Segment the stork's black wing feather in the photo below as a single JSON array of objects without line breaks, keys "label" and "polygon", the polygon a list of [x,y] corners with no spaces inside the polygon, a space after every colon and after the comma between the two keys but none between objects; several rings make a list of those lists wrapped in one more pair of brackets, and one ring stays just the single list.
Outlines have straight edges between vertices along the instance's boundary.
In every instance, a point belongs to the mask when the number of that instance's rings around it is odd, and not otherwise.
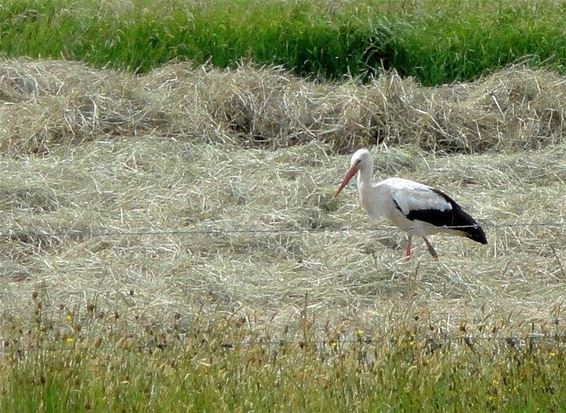
[{"label": "stork's black wing feather", "polygon": [[[449,196],[439,190],[431,188],[431,190],[440,196],[450,204],[451,208],[447,208],[443,210],[431,208],[427,209],[412,209],[405,214],[408,220],[417,220],[429,223],[438,227],[460,227],[455,229],[464,233],[469,238],[475,241],[487,245],[487,241],[485,233],[477,221],[461,208],[461,206]],[[401,210],[398,204],[395,203],[397,209]]]}]

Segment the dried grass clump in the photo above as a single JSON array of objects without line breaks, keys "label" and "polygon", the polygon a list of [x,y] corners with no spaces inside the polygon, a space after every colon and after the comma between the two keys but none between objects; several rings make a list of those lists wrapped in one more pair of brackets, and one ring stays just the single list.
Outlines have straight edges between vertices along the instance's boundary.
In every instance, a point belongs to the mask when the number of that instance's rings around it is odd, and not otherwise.
[{"label": "dried grass clump", "polygon": [[313,108],[309,95],[315,93],[312,86],[303,80],[292,77],[280,69],[272,70],[263,68],[251,70],[248,65],[232,71],[212,71],[203,82],[201,92],[204,107],[213,120],[228,131],[229,135],[235,136],[249,144],[266,144],[270,146],[287,145],[297,143],[305,143],[313,138],[301,126],[306,121],[305,114]]},{"label": "dried grass clump", "polygon": [[159,91],[158,95],[162,103],[174,113],[177,131],[195,138],[200,141],[216,143],[234,143],[247,147],[259,146],[264,147],[281,147],[305,143],[317,138],[316,134],[309,129],[312,114],[316,109],[317,102],[316,98],[322,94],[327,86],[312,83],[294,76],[280,68],[260,68],[245,64],[233,70],[220,70],[205,66],[194,68],[189,64],[174,64],[166,66],[143,77],[144,88],[149,91]]},{"label": "dried grass clump", "polygon": [[0,149],[45,153],[55,144],[78,144],[87,141],[129,137],[149,133],[155,136],[200,142],[228,144],[246,147],[280,148],[315,141],[327,143],[337,152],[349,151],[363,144],[414,145],[429,150],[466,153],[499,150],[515,151],[563,142],[565,79],[552,72],[515,66],[473,82],[429,88],[421,86],[412,79],[403,79],[394,72],[386,72],[372,82],[363,85],[351,80],[340,83],[319,83],[296,77],[280,68],[258,67],[245,63],[233,70],[220,70],[206,66],[194,67],[188,63],[170,64],[141,77],[105,70],[96,70],[78,63],[61,62],[3,61],[0,67]]},{"label": "dried grass clump", "polygon": [[438,95],[443,103],[437,116],[437,121],[442,129],[444,137],[461,137],[459,146],[469,151],[502,150],[518,150],[544,147],[550,144],[563,142],[563,133],[565,122],[564,114],[566,91],[566,84],[563,77],[546,70],[533,70],[518,66],[514,66],[472,83],[438,88]]},{"label": "dried grass clump", "polygon": [[190,90],[191,94],[184,94],[186,119],[193,119],[198,112],[200,126],[182,128],[214,138],[206,129],[214,125],[215,134],[225,141],[236,142],[245,146],[283,147],[315,140],[330,144],[337,151],[349,151],[358,146],[378,143],[416,145],[424,149],[451,152],[480,152],[494,150],[519,150],[542,147],[549,144],[562,142],[564,81],[562,77],[548,71],[513,67],[472,83],[448,85],[435,88],[424,88],[411,79],[403,79],[393,72],[385,73],[370,84],[361,85],[351,80],[337,84],[319,84],[294,77],[280,69],[257,68],[246,64],[235,70],[198,69],[190,72],[193,76],[185,76],[191,87],[181,88],[175,87],[175,91]]},{"label": "dried grass clump", "polygon": [[77,89],[84,89],[86,83],[93,90],[99,89],[101,85],[107,83],[107,76],[118,76],[110,71],[89,69],[86,65],[76,62],[19,60],[0,60],[0,101],[4,103],[15,103],[29,101],[41,96],[60,95],[65,95]]},{"label": "dried grass clump", "polygon": [[105,139],[112,137],[127,137],[167,128],[168,116],[152,104],[152,100],[142,94],[130,75],[104,70],[95,70],[81,64],[72,62],[63,62],[5,61],[0,67],[0,95],[3,101],[0,107],[0,149],[6,151],[15,151],[29,153],[48,153],[52,146],[60,144],[77,144],[87,141]]},{"label": "dried grass clump", "polygon": [[516,65],[471,83],[445,85],[434,88],[424,88],[409,79],[401,79],[396,73],[386,73],[372,83],[368,88],[367,100],[373,102],[384,102],[378,105],[380,112],[373,112],[377,119],[376,136],[378,142],[383,141],[392,144],[415,144],[423,149],[466,153],[499,150],[513,151],[541,147],[551,144],[563,142],[564,116],[566,89],[564,78],[552,72],[544,70],[532,70]]}]

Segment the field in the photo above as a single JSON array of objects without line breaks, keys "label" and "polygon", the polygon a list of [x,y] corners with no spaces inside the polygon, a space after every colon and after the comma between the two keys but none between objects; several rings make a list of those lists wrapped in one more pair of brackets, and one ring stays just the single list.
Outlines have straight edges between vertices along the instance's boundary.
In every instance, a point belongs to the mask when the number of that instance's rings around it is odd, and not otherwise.
[{"label": "field", "polygon": [[[566,180],[563,105],[566,82],[553,72],[513,67],[473,83],[427,88],[389,72],[370,84],[308,82],[279,69],[244,66],[232,71],[174,63],[143,76],[93,69],[76,62],[2,61],[1,210],[1,284],[3,362],[13,367],[2,371],[3,411],[107,410],[127,406],[125,411],[295,409],[394,410],[415,408],[532,410],[558,408],[564,400],[564,235]],[[459,239],[437,237],[433,240],[442,258],[435,262],[418,242],[413,261],[402,260],[403,235],[382,222],[368,219],[358,204],[354,184],[338,199],[332,198],[354,148],[362,144],[373,148],[377,176],[403,176],[444,188],[485,225],[490,245],[481,246]]]},{"label": "field", "polygon": [[[403,14],[393,2],[323,2],[269,3],[264,11],[274,18],[266,26],[254,1],[165,3],[151,2],[134,15],[128,2],[114,1],[94,11],[91,2],[8,1],[0,11],[0,172],[0,412],[116,411],[133,412],[240,411],[563,411],[566,405],[566,255],[566,85],[556,33],[563,2],[483,2],[403,2]],[[461,238],[431,237],[441,259],[432,260],[422,242],[415,242],[414,258],[403,260],[404,234],[384,222],[368,218],[358,203],[355,183],[334,199],[353,150],[367,146],[375,157],[375,180],[395,175],[420,181],[447,191],[483,224],[490,244],[483,246]],[[371,73],[365,72],[368,31],[376,26],[392,37],[390,56],[398,60]],[[304,55],[302,47],[325,45],[339,57]],[[361,12],[363,6],[380,7],[380,20]],[[259,54],[269,43],[282,53],[274,58]],[[191,63],[174,45],[192,45]],[[194,24],[189,39],[182,19],[190,15]],[[227,14],[233,13],[230,30],[220,30]],[[519,64],[506,65],[530,53],[538,55]],[[275,37],[266,27],[288,31]],[[155,34],[150,46],[139,41]],[[526,29],[533,36],[520,43]],[[286,36],[297,41],[278,45]],[[108,43],[119,32],[121,42]]]},{"label": "field", "polygon": [[0,55],[12,58],[23,56],[84,61],[99,67],[108,67],[146,73],[172,60],[234,68],[241,60],[270,65],[281,65],[297,74],[318,79],[342,80],[351,76],[367,80],[384,70],[395,70],[404,77],[413,76],[426,86],[472,80],[512,64],[527,62],[533,67],[548,67],[565,74],[566,46],[562,39],[566,26],[563,18],[566,8],[565,0],[506,0],[495,2],[488,0],[406,0],[402,2],[391,0],[302,0],[298,1],[262,0],[105,0],[99,3],[88,0],[5,0],[0,8]]}]

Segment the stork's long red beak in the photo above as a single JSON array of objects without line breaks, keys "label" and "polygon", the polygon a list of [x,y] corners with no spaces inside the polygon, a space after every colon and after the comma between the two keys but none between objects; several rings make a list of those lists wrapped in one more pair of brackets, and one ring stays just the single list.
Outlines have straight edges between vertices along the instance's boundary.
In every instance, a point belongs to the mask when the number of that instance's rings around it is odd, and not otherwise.
[{"label": "stork's long red beak", "polygon": [[348,170],[334,197],[337,197],[340,193],[347,185],[350,181],[356,174],[358,172],[358,168],[357,165],[352,165]]}]

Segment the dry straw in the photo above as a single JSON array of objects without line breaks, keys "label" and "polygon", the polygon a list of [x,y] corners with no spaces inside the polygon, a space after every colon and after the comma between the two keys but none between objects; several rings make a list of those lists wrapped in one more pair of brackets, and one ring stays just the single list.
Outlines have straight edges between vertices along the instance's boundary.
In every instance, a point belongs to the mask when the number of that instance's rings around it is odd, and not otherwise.
[{"label": "dry straw", "polygon": [[563,78],[552,72],[515,66],[473,82],[429,88],[420,87],[413,79],[403,79],[393,72],[387,72],[369,84],[361,85],[352,80],[337,84],[311,82],[291,75],[282,69],[260,68],[245,64],[234,70],[220,70],[208,67],[193,67],[187,63],[168,65],[145,76],[136,77],[129,74],[95,70],[78,63],[23,61],[3,61],[0,65],[1,132],[0,148],[24,152],[46,152],[54,144],[77,143],[103,137],[135,136],[148,133],[185,140],[218,143],[230,142],[249,147],[277,148],[314,141],[329,143],[335,150],[348,151],[357,146],[381,143],[414,145],[427,150],[471,153],[485,151],[532,149],[563,141],[564,109],[566,86]]},{"label": "dry straw", "polygon": [[[100,311],[118,311],[129,329],[179,318],[179,323],[189,326],[193,317],[243,317],[251,325],[278,327],[298,323],[308,295],[308,310],[316,324],[355,325],[368,332],[416,319],[451,330],[462,322],[510,330],[532,328],[526,321],[536,322],[535,334],[563,319],[565,227],[537,226],[488,228],[489,246],[472,245],[465,240],[437,237],[434,241],[442,260],[431,261],[422,245],[417,247],[415,261],[402,261],[403,234],[393,230],[338,232],[339,228],[382,228],[383,223],[369,220],[358,205],[353,184],[338,201],[332,197],[349,161],[345,153],[362,144],[372,147],[378,177],[402,176],[442,188],[459,200],[472,214],[489,222],[566,222],[566,145],[563,139],[564,78],[547,71],[513,67],[471,83],[428,88],[389,72],[363,86],[352,80],[334,84],[313,82],[290,75],[281,69],[244,65],[232,71],[173,63],[144,76],[93,69],[78,63],[43,61],[1,61],[0,66],[0,232],[11,229],[22,235],[0,239],[1,308],[5,315],[24,315],[35,291],[48,311],[61,305],[79,313],[94,303]],[[50,237],[41,234],[75,231],[88,234],[93,228],[108,234],[100,237]],[[252,234],[222,232],[234,228],[269,230]],[[149,232],[135,237],[115,234],[142,228]],[[156,237],[153,231],[172,230]]]}]

